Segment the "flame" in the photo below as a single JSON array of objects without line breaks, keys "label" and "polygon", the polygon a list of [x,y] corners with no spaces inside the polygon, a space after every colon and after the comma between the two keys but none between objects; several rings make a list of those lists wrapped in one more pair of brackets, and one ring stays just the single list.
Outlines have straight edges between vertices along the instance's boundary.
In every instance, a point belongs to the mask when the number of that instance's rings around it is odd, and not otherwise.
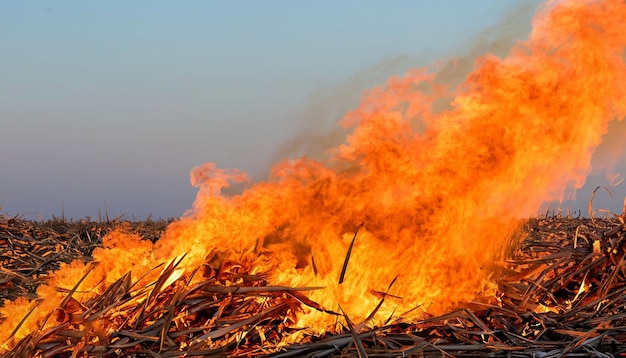
[{"label": "flame", "polygon": [[[192,210],[172,225],[155,245],[118,232],[107,237],[104,247],[93,255],[100,264],[95,269],[76,262],[58,271],[50,285],[40,287],[41,304],[21,328],[21,335],[41,325],[44,315],[58,306],[64,295],[49,287],[72,287],[80,277],[87,276],[78,289],[85,296],[122,276],[130,269],[137,278],[160,263],[185,255],[181,267],[192,269],[208,259],[226,255],[253,260],[260,271],[269,272],[269,281],[278,285],[326,287],[311,293],[310,298],[330,310],[344,311],[354,322],[366,319],[380,300],[380,291],[390,295],[372,322],[378,325],[392,315],[409,319],[413,315],[443,313],[462,302],[494,294],[489,267],[500,255],[519,218],[533,214],[544,201],[559,200],[568,184],[580,188],[589,172],[591,157],[611,121],[626,115],[626,67],[624,63],[626,39],[626,4],[623,0],[587,1],[548,2],[537,12],[529,39],[513,47],[504,59],[489,54],[477,60],[475,70],[456,89],[436,82],[436,70],[416,69],[366,93],[359,107],[340,123],[351,131],[343,145],[329,149],[326,163],[304,158],[283,161],[274,167],[267,181],[251,185],[240,195],[228,196],[221,192],[233,182],[247,181],[244,172],[218,168],[212,162],[193,169],[191,176],[199,191]],[[0,327],[0,339],[5,339],[32,305],[24,300],[6,303],[1,315],[8,318]],[[301,315],[298,324],[323,331],[336,318],[313,310]]]}]

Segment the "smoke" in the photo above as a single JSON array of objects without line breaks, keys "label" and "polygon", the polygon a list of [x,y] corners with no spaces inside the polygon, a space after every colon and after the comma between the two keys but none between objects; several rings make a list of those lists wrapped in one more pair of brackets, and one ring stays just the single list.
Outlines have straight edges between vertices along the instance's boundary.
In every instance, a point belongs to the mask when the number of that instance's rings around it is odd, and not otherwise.
[{"label": "smoke", "polygon": [[608,124],[608,131],[602,138],[601,144],[594,151],[591,162],[591,171],[585,180],[584,185],[577,187],[571,185],[567,188],[562,201],[550,201],[543,204],[539,211],[539,215],[553,215],[557,214],[579,216],[588,216],[588,204],[594,190],[599,187],[606,188],[599,191],[594,195],[593,205],[594,211],[608,212],[616,214],[620,214],[624,212],[626,200],[626,183],[623,179],[626,175],[626,121],[613,121]]},{"label": "smoke", "polygon": [[610,182],[608,184],[615,184],[614,180],[617,175],[623,176],[625,174],[624,170],[626,166],[626,158],[624,155],[626,147],[626,121],[614,121],[609,123],[608,132],[603,137],[601,145],[595,150],[592,162],[593,174],[601,175]]},{"label": "smoke", "polygon": [[[327,86],[317,90],[309,96],[308,100],[290,114],[295,132],[287,139],[278,145],[265,168],[269,168],[286,158],[297,158],[302,156],[328,164],[328,149],[336,147],[344,143],[348,131],[338,124],[346,113],[357,107],[363,97],[363,93],[393,76],[404,74],[411,68],[431,65],[432,69],[435,73],[435,81],[454,89],[466,79],[476,66],[476,60],[487,53],[503,58],[514,45],[527,38],[532,28],[531,21],[536,12],[549,4],[542,4],[538,1],[530,1],[515,5],[496,25],[486,28],[465,45],[465,49],[460,49],[461,54],[452,56],[448,59],[431,64],[432,60],[425,54],[419,57],[404,55],[384,59],[374,66],[358,72],[340,84]],[[596,195],[596,204],[613,212],[620,212],[623,207],[623,201],[626,196],[626,184],[620,180],[626,175],[626,123],[622,121],[610,122],[608,133],[604,135],[600,145],[593,154],[590,172],[582,185],[569,184],[560,200],[545,202],[539,210],[540,214],[548,209],[577,211],[585,214],[591,193],[597,186],[605,186],[609,188],[613,196]],[[450,102],[453,98],[438,98],[433,107],[434,114],[450,108]],[[269,174],[269,170],[255,174],[254,181],[264,180]],[[235,190],[226,189],[226,194],[240,193],[244,186],[235,184]]]},{"label": "smoke", "polygon": [[[433,60],[427,53],[420,56],[400,55],[384,59],[373,67],[359,71],[340,84],[327,86],[317,90],[309,96],[308,100],[291,113],[292,122],[295,129],[293,134],[276,148],[266,168],[270,168],[274,164],[287,158],[305,157],[326,162],[328,148],[333,148],[344,143],[347,132],[339,123],[346,114],[358,106],[367,90],[385,82],[388,78],[404,74],[411,68],[429,66]],[[447,60],[435,62],[436,81],[455,89],[474,68],[476,59],[488,52],[500,57],[506,55],[510,48],[519,41],[527,37],[531,29],[531,20],[539,0],[519,4],[508,12],[497,24],[483,30],[467,43],[464,49],[459,49],[460,55],[455,54]],[[450,98],[438,100],[434,109],[437,112],[448,108]],[[255,174],[256,181],[266,178],[269,172]]]}]

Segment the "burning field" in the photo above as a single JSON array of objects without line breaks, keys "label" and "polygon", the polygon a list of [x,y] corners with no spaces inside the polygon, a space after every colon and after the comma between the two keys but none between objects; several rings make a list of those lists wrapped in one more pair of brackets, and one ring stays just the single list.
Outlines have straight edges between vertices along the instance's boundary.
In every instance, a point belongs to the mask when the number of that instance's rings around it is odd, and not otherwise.
[{"label": "burning field", "polygon": [[[487,354],[538,356],[622,353],[625,339],[624,215],[615,215],[610,219],[523,219],[535,214],[543,202],[561,199],[566,187],[581,187],[591,169],[591,159],[610,123],[626,116],[626,3],[622,0],[548,2],[537,11],[528,40],[513,47],[505,58],[484,54],[464,82],[454,88],[438,82],[437,69],[416,69],[364,94],[360,106],[340,122],[350,132],[342,145],[328,149],[325,160],[291,159],[278,163],[266,181],[250,185],[245,173],[207,163],[192,170],[191,183],[199,188],[192,210],[154,236],[128,225],[93,236],[90,228],[68,236],[43,230],[38,224],[3,217],[1,234],[2,266],[0,282],[4,304],[0,311],[0,346],[7,356],[131,355],[314,356],[385,356]],[[229,196],[222,191],[237,181],[247,186],[241,194]]]},{"label": "burning field", "polygon": [[[3,299],[22,297],[22,309],[13,313],[17,326],[9,333],[5,331],[5,357],[37,356],[258,356],[273,355],[278,357],[323,356],[357,356],[385,357],[410,356],[501,355],[522,357],[591,356],[625,355],[626,325],[626,278],[623,271],[626,228],[623,215],[611,220],[554,217],[526,220],[510,238],[508,259],[492,269],[496,294],[460,304],[445,314],[433,316],[424,307],[385,316],[382,324],[371,323],[385,304],[400,307],[403,298],[393,294],[393,281],[383,292],[369,291],[378,300],[366,319],[354,323],[341,306],[337,311],[327,310],[307,297],[315,287],[291,287],[270,285],[268,272],[258,272],[256,263],[215,253],[208,256],[205,262],[186,276],[180,274],[181,258],[156,267],[151,280],[135,279],[129,271],[110,284],[102,283],[87,295],[77,289],[88,275],[111,276],[100,271],[100,257],[131,249],[110,246],[117,238],[128,237],[137,246],[141,234],[146,245],[160,235],[166,223],[88,222],[53,221],[38,223],[5,217],[0,223],[0,248],[4,262],[0,290]],[[68,286],[55,288],[64,297],[37,322],[38,327],[20,335],[23,323],[44,303],[43,299],[25,300],[40,285],[58,276],[51,271],[81,257],[90,264]],[[311,310],[329,315],[333,322],[322,330],[295,326],[299,316]]]}]

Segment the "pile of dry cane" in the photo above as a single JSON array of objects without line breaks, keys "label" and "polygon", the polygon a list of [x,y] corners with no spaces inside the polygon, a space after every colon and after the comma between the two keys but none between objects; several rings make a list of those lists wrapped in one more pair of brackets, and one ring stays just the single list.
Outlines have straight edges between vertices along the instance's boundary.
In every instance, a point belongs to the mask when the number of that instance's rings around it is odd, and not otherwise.
[{"label": "pile of dry cane", "polygon": [[[498,282],[497,304],[468,303],[456,311],[417,322],[396,322],[383,327],[356,328],[347,317],[341,317],[345,323],[337,331],[319,336],[301,330],[299,344],[285,344],[283,339],[299,331],[290,324],[303,307],[323,309],[307,298],[305,291],[313,288],[272,287],[262,275],[251,276],[245,263],[224,261],[215,266],[209,261],[191,276],[202,278],[191,285],[189,277],[177,279],[173,276],[180,259],[169,262],[156,281],[140,287],[127,274],[108,287],[104,293],[85,302],[74,300],[71,288],[55,315],[64,315],[60,325],[32,332],[27,337],[13,342],[10,350],[3,353],[7,357],[36,356],[258,356],[303,357],[385,357],[478,355],[529,357],[626,356],[626,299],[625,244],[626,227],[622,216],[600,219],[578,219],[555,217],[528,220],[517,235],[504,276]],[[81,258],[89,262],[91,251],[100,244],[104,234],[121,225],[151,240],[157,240],[168,222],[123,223],[119,222],[63,221],[35,222],[5,217],[0,220],[0,298],[9,301],[21,295],[35,299],[34,292],[42,276],[58,268],[59,263]]]}]

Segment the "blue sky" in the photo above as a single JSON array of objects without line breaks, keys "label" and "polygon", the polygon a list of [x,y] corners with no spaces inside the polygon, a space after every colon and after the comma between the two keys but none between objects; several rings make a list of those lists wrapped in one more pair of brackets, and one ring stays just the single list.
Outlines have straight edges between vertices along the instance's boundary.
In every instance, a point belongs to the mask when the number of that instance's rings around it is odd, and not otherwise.
[{"label": "blue sky", "polygon": [[96,217],[106,211],[112,216],[126,214],[126,218],[178,217],[191,207],[196,191],[189,183],[189,169],[205,162],[217,162],[219,167],[237,167],[259,177],[279,155],[277,150],[305,128],[323,128],[341,117],[341,112],[356,107],[361,92],[413,66],[420,67],[466,53],[476,44],[478,35],[499,36],[486,30],[502,23],[508,14],[515,13],[520,22],[512,33],[522,40],[530,29],[530,16],[537,1],[466,0],[430,1],[265,1],[197,1],[175,2],[158,1],[108,2],[58,1],[0,2],[0,171],[0,212],[34,218],[60,216],[62,207],[67,218]]}]

